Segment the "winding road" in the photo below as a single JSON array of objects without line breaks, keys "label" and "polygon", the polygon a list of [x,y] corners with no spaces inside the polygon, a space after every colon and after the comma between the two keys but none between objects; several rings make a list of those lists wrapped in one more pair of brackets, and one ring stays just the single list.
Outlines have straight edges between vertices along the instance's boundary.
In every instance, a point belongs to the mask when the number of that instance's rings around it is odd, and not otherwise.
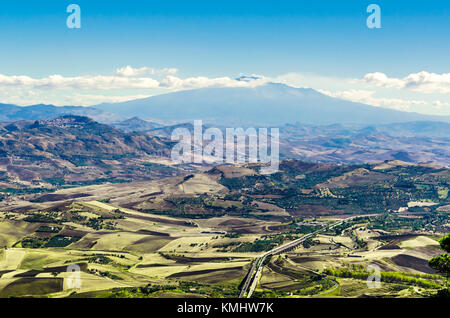
[{"label": "winding road", "polygon": [[309,234],[283,245],[277,247],[267,252],[256,258],[248,274],[240,293],[239,298],[251,298],[252,295],[257,285],[263,269],[265,260],[269,256],[278,255],[282,253],[288,252],[296,248],[306,240],[313,237],[321,232],[325,230],[331,229],[357,217],[362,217],[360,216],[355,216],[339,221],[335,223],[330,226],[325,226],[321,229]]}]

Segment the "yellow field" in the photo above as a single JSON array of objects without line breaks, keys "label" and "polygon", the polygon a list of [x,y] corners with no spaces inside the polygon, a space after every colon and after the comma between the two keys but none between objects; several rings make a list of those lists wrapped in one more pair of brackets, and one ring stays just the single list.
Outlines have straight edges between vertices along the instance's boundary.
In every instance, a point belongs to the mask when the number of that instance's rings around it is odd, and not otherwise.
[{"label": "yellow field", "polygon": [[413,248],[431,246],[439,247],[439,243],[436,241],[428,237],[422,236],[421,236],[416,237],[416,238],[404,241],[400,243],[400,247],[405,248]]}]

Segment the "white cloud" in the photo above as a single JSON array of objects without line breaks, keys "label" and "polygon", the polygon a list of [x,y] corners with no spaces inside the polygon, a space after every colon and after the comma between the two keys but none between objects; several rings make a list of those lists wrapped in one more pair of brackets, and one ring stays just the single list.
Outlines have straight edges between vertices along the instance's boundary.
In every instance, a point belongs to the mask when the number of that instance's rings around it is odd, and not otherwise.
[{"label": "white cloud", "polygon": [[333,92],[326,90],[319,89],[318,91],[326,95],[333,97],[369,105],[382,107],[405,111],[411,110],[412,106],[426,106],[429,104],[425,101],[413,100],[408,100],[397,98],[387,98],[375,97],[375,91],[363,90],[357,90],[335,91]]},{"label": "white cloud", "polygon": [[130,66],[126,66],[116,70],[116,74],[120,76],[129,77],[131,77],[147,73],[148,72],[148,68],[147,67],[139,68],[134,68]]},{"label": "white cloud", "polygon": [[386,74],[378,72],[366,74],[363,79],[364,82],[375,85],[379,87],[384,87],[402,89],[407,89],[427,94],[436,93],[441,93],[445,94],[450,93],[450,73],[439,74],[422,71],[422,72],[410,74],[403,78],[389,78]]},{"label": "white cloud", "polygon": [[116,76],[103,76],[101,75],[89,76],[66,77],[59,75],[53,75],[43,78],[36,79],[26,76],[8,76],[0,74],[0,86],[5,86],[26,87],[34,89],[47,90],[72,89],[97,90],[130,89],[147,89],[159,87],[159,82],[151,78],[131,78]]},{"label": "white cloud", "polygon": [[103,103],[116,103],[123,102],[151,97],[151,95],[145,95],[141,94],[137,95],[115,96],[104,95],[86,94],[78,94],[69,97],[66,102],[61,105],[72,104],[70,105],[84,106],[95,105]]},{"label": "white cloud", "polygon": [[24,106],[39,104],[51,104],[57,106],[75,105],[78,106],[88,106],[103,103],[113,103],[145,98],[152,96],[152,94],[138,94],[122,95],[78,93],[68,94],[64,91],[53,91],[31,90],[24,89],[20,87],[15,87],[1,88],[0,86],[0,103],[12,104]]},{"label": "white cloud", "polygon": [[433,107],[439,110],[445,109],[447,109],[445,108],[450,109],[450,103],[446,102],[441,102],[443,101],[435,100],[437,101],[433,101],[432,106],[433,104]]},{"label": "white cloud", "polygon": [[53,75],[43,78],[36,79],[26,76],[12,76],[0,75],[0,87],[23,87],[31,89],[46,90],[68,90],[72,89],[81,90],[108,90],[131,89],[151,89],[162,88],[170,90],[177,90],[219,86],[224,87],[253,87],[267,83],[268,79],[264,78],[257,78],[244,81],[225,77],[214,78],[202,77],[191,77],[183,79],[170,75],[159,81],[149,77],[131,77],[131,74],[138,74],[132,70],[123,70],[123,74],[128,74],[128,76],[115,76],[91,75],[72,77],[66,77],[59,75]]},{"label": "white cloud", "polygon": [[201,88],[214,87],[254,87],[265,84],[270,80],[264,77],[258,76],[250,76],[245,78],[243,81],[241,77],[237,79],[233,79],[229,77],[212,78],[204,77],[191,77],[184,79],[179,78],[174,76],[168,76],[160,82],[161,87],[167,88],[173,90],[181,90]]},{"label": "white cloud", "polygon": [[152,68],[148,67],[134,68],[133,67],[128,65],[128,66],[123,67],[116,70],[116,74],[120,76],[127,77],[133,77],[146,74],[147,75],[159,75],[172,74],[176,74],[179,70],[175,68],[165,68],[157,70],[157,69]]},{"label": "white cloud", "polygon": [[304,74],[293,72],[288,73],[273,77],[271,81],[299,88],[314,88],[343,89],[348,89],[348,87],[352,85],[352,79],[332,77],[330,76],[323,76],[315,74]]},{"label": "white cloud", "polygon": [[[147,97],[169,91],[174,91],[212,87],[254,87],[266,84],[270,82],[281,83],[295,87],[311,87],[329,96],[376,106],[402,110],[410,110],[428,113],[445,114],[450,113],[450,100],[444,97],[439,100],[429,96],[424,100],[412,96],[417,95],[407,89],[423,92],[450,92],[450,74],[436,74],[425,72],[409,75],[404,78],[390,78],[384,73],[370,73],[365,75],[363,79],[356,79],[329,77],[311,74],[291,73],[272,77],[256,74],[241,74],[237,79],[225,76],[213,78],[202,76],[198,76],[183,78],[174,75],[179,70],[170,68],[165,68],[157,70],[149,67],[136,68],[126,66],[116,70],[116,75],[85,75],[68,77],[56,74],[41,78],[33,78],[28,76],[4,75],[0,74],[0,102],[24,105],[43,103],[58,105],[81,105],[85,106],[108,102],[120,102]],[[400,96],[383,87],[406,90]]]},{"label": "white cloud", "polygon": [[[233,79],[229,77],[210,78],[201,76],[195,77],[182,78],[171,75],[167,75],[160,80],[145,76],[138,75],[147,72],[172,74],[178,70],[168,68],[152,71],[148,68],[135,69],[130,67],[125,67],[117,70],[118,76],[90,75],[67,77],[60,75],[52,75],[41,78],[34,78],[27,76],[10,76],[0,74],[0,102],[22,105],[29,105],[43,103],[58,105],[93,105],[105,102],[120,102],[154,95],[155,91],[172,91],[211,87],[253,87],[267,83],[270,79],[255,75],[247,78]],[[135,93],[136,90],[144,91],[146,94],[124,94],[120,96],[111,96],[111,92],[115,95],[126,90],[131,90]]]}]

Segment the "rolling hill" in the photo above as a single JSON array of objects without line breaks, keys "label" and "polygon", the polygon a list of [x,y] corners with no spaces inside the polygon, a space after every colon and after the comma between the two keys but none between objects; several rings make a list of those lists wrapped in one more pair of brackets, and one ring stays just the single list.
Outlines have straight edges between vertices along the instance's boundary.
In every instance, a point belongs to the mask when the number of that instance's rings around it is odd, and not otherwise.
[{"label": "rolling hill", "polygon": [[114,127],[127,132],[131,132],[148,131],[161,127],[161,125],[153,122],[149,122],[141,119],[138,117],[135,117],[113,124]]},{"label": "rolling hill", "polygon": [[8,104],[0,104],[0,122],[10,122],[22,120],[35,120],[49,118],[54,118],[60,116],[69,115],[86,116],[103,123],[112,123],[123,120],[125,118],[118,115],[105,112],[91,107],[71,106],[62,106],[46,105],[42,104],[29,106],[20,106]]},{"label": "rolling hill", "polygon": [[127,180],[135,180],[150,179],[157,177],[177,175],[177,170],[159,163],[167,160],[170,155],[172,141],[140,133],[126,133],[107,125],[98,123],[86,117],[70,115],[51,119],[0,124],[0,183],[4,188],[24,185],[45,186],[46,187],[64,184],[86,184],[110,181],[115,182]]}]

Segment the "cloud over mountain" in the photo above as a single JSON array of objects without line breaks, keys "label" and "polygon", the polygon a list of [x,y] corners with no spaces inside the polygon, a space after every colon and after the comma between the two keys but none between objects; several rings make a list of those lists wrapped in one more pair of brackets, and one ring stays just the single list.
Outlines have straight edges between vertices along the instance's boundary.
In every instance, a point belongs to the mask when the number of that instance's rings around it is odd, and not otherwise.
[{"label": "cloud over mountain", "polygon": [[8,75],[0,74],[0,102],[23,105],[44,104],[65,105],[77,105],[88,106],[104,103],[122,102],[172,92],[205,88],[253,88],[271,83],[279,83],[298,88],[310,87],[326,95],[341,99],[375,106],[407,111],[440,115],[450,115],[450,97],[446,94],[450,92],[450,74],[439,74],[423,72],[408,75],[403,78],[394,78],[380,72],[366,74],[362,79],[348,78],[337,78],[311,74],[289,73],[283,75],[269,76],[258,74],[241,74],[237,77],[225,76],[212,77],[204,76],[183,76],[178,74],[178,69],[171,68],[134,67],[129,65],[116,69],[114,75],[91,74],[75,76],[67,76],[56,74],[38,78],[25,75]]},{"label": "cloud over mountain", "polygon": [[128,77],[132,77],[146,74],[149,75],[157,75],[172,74],[176,74],[179,70],[175,68],[170,68],[156,69],[149,67],[133,68],[133,67],[128,65],[128,66],[123,67],[116,70],[116,74],[120,76]]},{"label": "cloud over mountain", "polygon": [[389,77],[385,74],[380,72],[366,74],[363,79],[366,83],[373,84],[380,87],[384,87],[411,90],[427,94],[436,93],[446,94],[450,93],[450,73],[439,74],[422,71],[422,72],[410,74],[402,78],[395,78]]}]

